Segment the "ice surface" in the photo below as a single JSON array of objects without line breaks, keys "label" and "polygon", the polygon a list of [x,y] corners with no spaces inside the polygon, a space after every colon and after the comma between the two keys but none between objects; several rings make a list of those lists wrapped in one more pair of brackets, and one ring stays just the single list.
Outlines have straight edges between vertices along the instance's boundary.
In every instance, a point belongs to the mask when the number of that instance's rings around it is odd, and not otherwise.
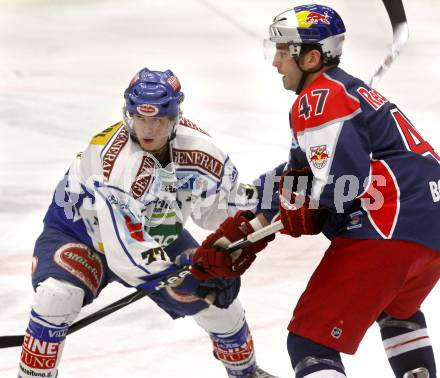
[{"label": "ice surface", "polygon": [[[294,96],[283,90],[280,77],[267,61],[263,60],[262,41],[266,36],[268,25],[276,14],[292,6],[292,1],[210,0],[0,0],[0,306],[0,334],[19,334],[25,331],[32,292],[30,281],[30,266],[33,244],[42,226],[41,220],[56,184],[77,152],[82,150],[92,135],[120,119],[123,91],[134,73],[144,65],[152,69],[172,69],[179,77],[186,95],[184,110],[186,116],[210,132],[227,151],[240,170],[242,181],[248,181],[285,159],[290,142],[287,115]],[[150,301],[142,300],[70,336],[66,343],[59,378],[124,377],[226,377],[222,367],[212,356],[209,339],[190,319],[172,321]],[[318,237],[295,240],[280,236],[260,257],[244,279],[240,297],[247,310],[247,317],[253,332],[259,365],[281,377],[293,377],[285,345],[286,329],[293,307],[327,244],[326,240]],[[411,37],[405,49],[377,87],[387,98],[395,101],[434,147],[440,149],[439,114],[439,37],[434,28],[440,21],[440,2],[433,0],[405,0]],[[344,19],[348,30],[342,67],[367,81],[391,45],[391,28],[381,1],[360,1],[320,1],[337,9]],[[358,378],[392,376],[383,352],[377,327],[372,326],[355,357],[344,356],[348,376]],[[438,359],[440,347],[440,296],[438,287],[427,299],[424,308]],[[0,350],[0,378],[16,377],[20,348]],[[85,315],[129,293],[125,288],[113,285],[106,289],[94,304],[84,309]],[[206,233],[190,224],[190,228],[200,240]]]}]

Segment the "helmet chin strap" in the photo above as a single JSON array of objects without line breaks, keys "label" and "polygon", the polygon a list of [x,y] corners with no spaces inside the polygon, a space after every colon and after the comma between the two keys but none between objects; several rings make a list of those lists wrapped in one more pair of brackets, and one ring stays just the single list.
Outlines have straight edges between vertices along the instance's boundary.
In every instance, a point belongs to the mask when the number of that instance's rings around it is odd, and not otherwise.
[{"label": "helmet chin strap", "polygon": [[182,117],[182,112],[180,109],[177,115],[173,121],[172,120],[171,131],[168,140],[169,142],[173,140],[176,136],[176,130],[179,124]]},{"label": "helmet chin strap", "polygon": [[298,57],[293,59],[298,68],[302,73],[299,83],[295,92],[298,96],[300,93],[304,88],[305,83],[309,75],[317,72],[321,70],[324,66],[324,65],[321,59],[319,67],[313,70],[307,71],[301,68],[300,63],[300,58]]},{"label": "helmet chin strap", "polygon": [[307,71],[302,68],[301,67],[301,61],[300,63],[302,52],[304,53],[302,44],[300,47],[297,45],[291,45],[290,47],[289,45],[289,50],[294,61],[298,68],[302,73],[299,83],[295,92],[298,96],[300,93],[304,88],[305,83],[309,75],[320,71],[324,66],[322,49],[321,52],[321,56],[320,63],[319,67],[313,70]]}]

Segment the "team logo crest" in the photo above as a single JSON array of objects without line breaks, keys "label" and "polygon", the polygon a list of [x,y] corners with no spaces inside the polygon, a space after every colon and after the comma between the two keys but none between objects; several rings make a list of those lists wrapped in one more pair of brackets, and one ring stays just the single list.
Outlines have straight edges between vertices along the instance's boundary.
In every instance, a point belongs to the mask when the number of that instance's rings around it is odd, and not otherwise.
[{"label": "team logo crest", "polygon": [[94,296],[96,296],[100,285],[102,281],[104,268],[100,257],[84,244],[80,243],[68,243],[61,246],[55,253],[53,257],[54,262],[66,271],[77,278],[90,289]]},{"label": "team logo crest", "polygon": [[327,12],[321,13],[313,11],[302,11],[296,14],[299,26],[304,28],[308,28],[314,25],[319,24],[323,24],[330,25],[330,18]]},{"label": "team logo crest", "polygon": [[167,286],[166,288],[165,286],[165,290],[170,297],[176,301],[179,302],[183,303],[188,304],[194,303],[200,301],[200,298],[194,295],[181,292]]},{"label": "team logo crest", "polygon": [[318,168],[319,169],[323,168],[327,163],[330,156],[329,155],[326,145],[319,145],[321,146],[316,146],[310,147],[311,154],[310,156],[310,160],[314,167]]},{"label": "team logo crest", "polygon": [[339,339],[342,334],[342,329],[338,327],[333,327],[332,331],[331,332],[331,336],[336,339]]},{"label": "team logo crest", "polygon": [[172,87],[175,92],[179,91],[181,88],[180,82],[176,76],[171,76],[166,80],[168,84]]},{"label": "team logo crest", "polygon": [[137,109],[140,114],[147,116],[155,116],[157,113],[158,115],[159,110],[157,107],[151,104],[143,104],[139,106],[138,105]]}]

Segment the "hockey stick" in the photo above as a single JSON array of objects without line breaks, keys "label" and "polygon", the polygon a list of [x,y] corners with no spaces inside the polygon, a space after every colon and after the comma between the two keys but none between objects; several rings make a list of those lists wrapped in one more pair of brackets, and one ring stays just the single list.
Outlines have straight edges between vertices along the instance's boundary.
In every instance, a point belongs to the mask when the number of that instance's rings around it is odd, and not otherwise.
[{"label": "hockey stick", "polygon": [[[72,324],[69,328],[67,334],[71,334],[88,325],[138,300],[174,283],[178,280],[185,277],[191,273],[191,266],[185,266],[169,275],[159,282],[154,291],[150,292],[142,290],[138,290],[103,308],[95,312]],[[282,226],[281,221],[278,221],[248,235],[244,238],[231,244],[227,250],[229,254],[245,246],[258,241],[281,230]],[[0,348],[16,347],[21,346],[25,335],[11,335],[9,336],[0,336]]]},{"label": "hockey stick", "polygon": [[[408,40],[409,36],[409,30],[402,0],[383,0],[383,1],[391,22],[393,31],[393,41],[391,51],[385,58],[383,62],[378,68],[370,80],[370,86],[375,86],[389,68]],[[68,334],[73,333],[82,328],[142,298],[151,294],[151,292],[138,290],[74,323],[69,327]],[[279,221],[249,235],[245,238],[230,245],[227,252],[233,253],[233,251],[257,241],[282,229],[281,221]],[[190,273],[190,266],[186,266],[169,275],[156,286],[155,291],[159,290],[174,283],[179,279],[183,278]],[[13,335],[11,336],[0,336],[0,348],[5,348],[19,346],[22,344],[24,335]]]},{"label": "hockey stick", "polygon": [[[231,254],[241,248],[258,241],[281,230],[283,227],[281,220],[279,220],[248,235],[244,238],[240,240],[230,244],[226,251]],[[157,285],[155,289],[159,290],[174,283],[180,279],[190,274],[191,274],[192,265],[187,265],[174,272],[169,275]],[[209,303],[211,301],[207,298]]]},{"label": "hockey stick", "polygon": [[[150,294],[148,291],[138,290],[105,307],[95,312],[72,324],[69,328],[67,334],[70,334],[118,310]],[[13,335],[9,336],[0,336],[0,349],[4,348],[21,346],[25,335]]]},{"label": "hockey stick", "polygon": [[393,33],[393,40],[390,52],[386,56],[381,65],[377,69],[370,80],[369,85],[373,87],[377,84],[384,74],[389,68],[399,54],[409,38],[409,32],[407,20],[402,0],[383,0],[386,9],[391,22]]}]

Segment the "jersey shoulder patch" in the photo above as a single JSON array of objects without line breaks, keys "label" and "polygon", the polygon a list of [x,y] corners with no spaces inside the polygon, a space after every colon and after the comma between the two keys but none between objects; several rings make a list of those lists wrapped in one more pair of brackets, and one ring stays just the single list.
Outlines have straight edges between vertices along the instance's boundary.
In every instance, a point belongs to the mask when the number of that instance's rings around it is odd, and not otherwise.
[{"label": "jersey shoulder patch", "polygon": [[179,124],[183,126],[197,131],[210,137],[210,136],[206,131],[199,127],[194,123],[188,119],[183,117],[182,117]]},{"label": "jersey shoulder patch", "polygon": [[95,145],[105,145],[117,131],[123,124],[123,120],[105,129],[101,132],[92,137],[90,144]]},{"label": "jersey shoulder patch", "polygon": [[173,148],[173,160],[178,166],[187,168],[201,169],[205,172],[210,174],[216,178],[216,179],[220,180],[223,174],[224,170],[224,163],[206,151],[193,149],[189,150]]},{"label": "jersey shoulder patch", "polygon": [[324,73],[324,74],[311,83],[311,85],[303,92],[298,97],[293,105],[291,113],[291,123],[296,133],[301,133],[307,130],[325,126],[334,123],[352,118],[358,114],[361,110],[360,103],[357,98],[348,93],[343,83],[332,78]]}]

